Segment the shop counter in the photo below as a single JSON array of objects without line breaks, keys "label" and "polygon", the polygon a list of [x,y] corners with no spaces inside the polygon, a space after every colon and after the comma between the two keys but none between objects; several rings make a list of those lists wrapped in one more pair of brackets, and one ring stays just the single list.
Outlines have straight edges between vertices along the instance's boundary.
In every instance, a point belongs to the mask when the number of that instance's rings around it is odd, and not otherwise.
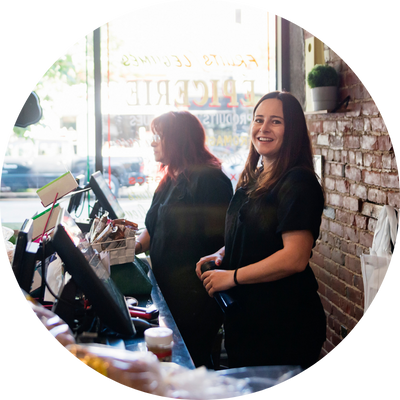
[{"label": "shop counter", "polygon": [[[170,328],[173,332],[173,339],[174,343],[172,357],[172,362],[190,369],[196,369],[185,344],[166,302],[157,283],[151,268],[149,268],[148,275],[153,285],[150,296],[135,296],[139,302],[139,306],[144,307],[151,302],[159,311],[159,325],[161,326]],[[132,351],[140,351],[146,348],[143,335],[141,337],[125,340],[125,349]]]}]

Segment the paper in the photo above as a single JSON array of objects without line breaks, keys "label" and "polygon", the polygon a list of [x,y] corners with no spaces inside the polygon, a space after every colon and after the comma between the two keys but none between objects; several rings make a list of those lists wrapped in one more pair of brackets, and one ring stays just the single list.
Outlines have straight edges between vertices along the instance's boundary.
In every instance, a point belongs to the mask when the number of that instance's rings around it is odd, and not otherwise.
[{"label": "paper", "polygon": [[67,172],[58,178],[49,183],[36,191],[41,201],[43,206],[46,207],[53,203],[57,194],[56,201],[77,188],[78,184],[71,172]]},{"label": "paper", "polygon": [[43,233],[45,228],[46,222],[47,222],[46,232],[54,228],[57,222],[58,218],[61,208],[57,203],[53,209],[50,217],[48,223],[47,221],[51,208],[47,209],[40,214],[33,217],[33,227],[32,240],[34,241],[40,237]]},{"label": "paper", "polygon": [[[57,255],[49,264],[46,271],[46,280],[48,285],[54,294],[58,294],[63,286],[63,274],[62,261]],[[50,290],[49,290],[46,285],[44,297],[44,301],[53,302],[55,301],[55,297],[51,294]]]}]

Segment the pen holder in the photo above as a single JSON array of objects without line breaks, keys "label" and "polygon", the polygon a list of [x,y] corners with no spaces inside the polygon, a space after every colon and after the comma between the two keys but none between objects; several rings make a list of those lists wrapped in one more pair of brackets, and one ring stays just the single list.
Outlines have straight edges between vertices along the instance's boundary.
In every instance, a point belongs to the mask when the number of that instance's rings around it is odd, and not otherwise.
[{"label": "pen holder", "polygon": [[124,239],[108,241],[99,243],[93,243],[91,247],[99,252],[105,251],[109,253],[110,259],[110,265],[125,264],[123,263],[133,262],[135,259],[135,249],[136,237],[135,236],[131,237],[125,238]]}]

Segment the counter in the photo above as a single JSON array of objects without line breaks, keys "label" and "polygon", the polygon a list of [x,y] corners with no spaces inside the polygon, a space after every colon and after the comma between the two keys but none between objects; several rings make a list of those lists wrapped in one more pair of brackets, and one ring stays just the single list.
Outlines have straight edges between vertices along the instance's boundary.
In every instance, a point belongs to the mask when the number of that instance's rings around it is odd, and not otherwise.
[{"label": "counter", "polygon": [[[190,369],[196,369],[185,344],[171,313],[159,288],[159,287],[150,267],[149,269],[148,275],[153,286],[150,297],[148,296],[135,296],[139,302],[139,305],[145,307],[149,301],[156,306],[159,311],[159,325],[170,328],[173,332],[173,338],[174,344],[172,358],[172,362]],[[134,339],[125,340],[125,349],[132,351],[140,351],[145,344],[144,337],[132,338]]]}]

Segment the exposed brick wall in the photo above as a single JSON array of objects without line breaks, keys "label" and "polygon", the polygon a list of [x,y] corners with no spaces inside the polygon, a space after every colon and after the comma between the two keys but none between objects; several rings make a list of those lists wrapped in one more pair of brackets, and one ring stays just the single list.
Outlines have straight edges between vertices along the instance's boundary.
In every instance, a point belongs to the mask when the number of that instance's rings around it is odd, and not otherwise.
[{"label": "exposed brick wall", "polygon": [[383,205],[387,204],[400,208],[399,183],[397,165],[388,131],[376,105],[366,89],[352,70],[334,53],[328,49],[329,62],[340,73],[339,102],[349,95],[351,99],[345,112],[325,114],[306,114],[307,122],[312,139],[315,153],[323,156],[323,179],[326,196],[326,205],[321,226],[321,234],[313,253],[311,264],[319,283],[319,291],[327,317],[327,340],[324,346],[323,355],[333,349],[353,328],[363,315],[364,294],[360,260],[359,256],[363,253],[369,253],[378,216]]}]

